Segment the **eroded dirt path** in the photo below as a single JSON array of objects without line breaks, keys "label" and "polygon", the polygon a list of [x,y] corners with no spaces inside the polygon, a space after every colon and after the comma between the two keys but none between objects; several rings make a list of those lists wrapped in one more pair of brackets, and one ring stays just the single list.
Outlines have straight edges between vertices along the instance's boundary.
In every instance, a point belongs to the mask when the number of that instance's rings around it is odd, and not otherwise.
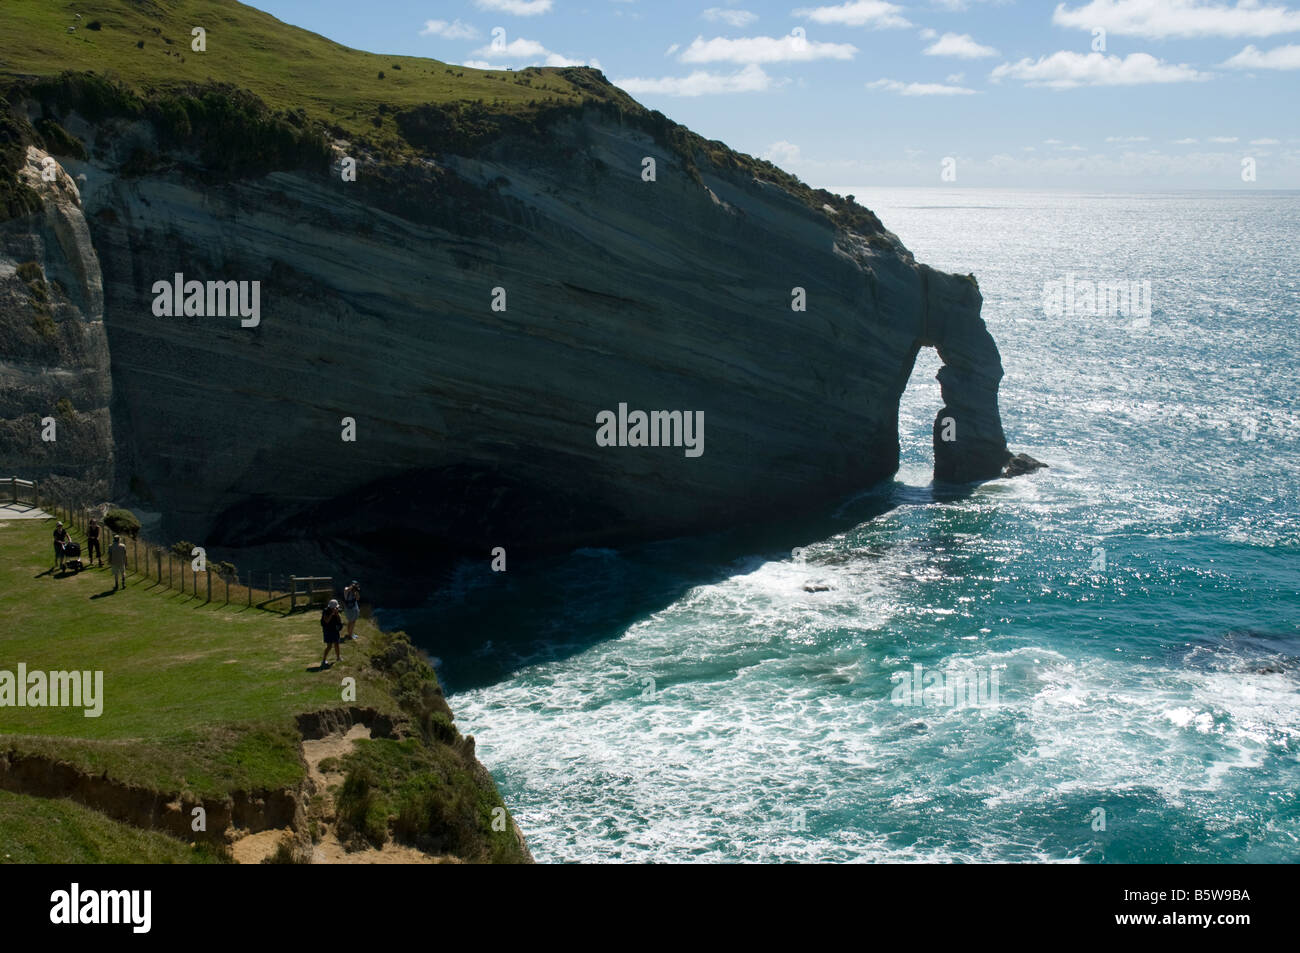
[{"label": "eroded dirt path", "polygon": [[[363,724],[354,724],[345,732],[336,732],[319,739],[302,741],[302,750],[308,771],[307,794],[315,803],[314,811],[321,837],[311,848],[310,863],[317,864],[412,864],[457,863],[460,859],[450,856],[432,856],[412,847],[389,842],[379,849],[346,850],[336,833],[337,814],[332,789],[342,784],[345,775],[334,768],[352,749],[356,741],[371,738],[371,730]],[[232,844],[231,849],[237,863],[260,863],[274,855],[282,843],[294,841],[294,831],[285,829],[265,831],[245,836]],[[329,759],[335,759],[335,763],[322,767]]]}]

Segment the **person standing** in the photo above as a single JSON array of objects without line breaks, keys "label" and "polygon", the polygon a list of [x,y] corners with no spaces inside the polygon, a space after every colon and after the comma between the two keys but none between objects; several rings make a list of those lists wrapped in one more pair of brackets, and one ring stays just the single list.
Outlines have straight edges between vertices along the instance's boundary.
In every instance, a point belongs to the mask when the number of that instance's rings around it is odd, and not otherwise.
[{"label": "person standing", "polygon": [[333,645],[336,661],[341,662],[340,645],[340,635],[343,625],[338,601],[331,599],[322,614],[320,622],[322,629],[325,648],[320,665],[320,669],[326,667],[330,646]]},{"label": "person standing", "polygon": [[121,541],[120,536],[115,534],[109,550],[110,561],[114,582],[114,592],[118,589],[120,579],[121,588],[125,588],[125,578],[127,562],[127,554],[125,545]]},{"label": "person standing", "polygon": [[360,607],[360,586],[354,579],[344,592],[344,607],[347,624],[347,639],[355,641],[354,629],[355,623],[359,617]]},{"label": "person standing", "polygon": [[53,534],[55,564],[61,571],[64,567],[65,554],[64,548],[70,537],[62,521],[58,521]]},{"label": "person standing", "polygon": [[98,563],[102,568],[102,550],[100,544],[100,524],[91,516],[86,530],[87,540],[87,565],[93,563],[98,556]]}]

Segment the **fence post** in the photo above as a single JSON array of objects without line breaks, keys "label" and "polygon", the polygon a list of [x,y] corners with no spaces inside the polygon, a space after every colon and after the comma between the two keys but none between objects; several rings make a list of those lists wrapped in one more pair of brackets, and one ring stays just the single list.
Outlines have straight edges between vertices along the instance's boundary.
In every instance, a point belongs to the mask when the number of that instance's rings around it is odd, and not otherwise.
[{"label": "fence post", "polygon": [[173,578],[172,555],[169,551],[168,556],[168,588],[170,591],[173,587]]},{"label": "fence post", "polygon": [[296,577],[291,575],[289,578],[290,584],[290,612],[292,613],[296,607]]},{"label": "fence post", "polygon": [[133,572],[139,574],[138,558],[137,541],[137,537],[132,537],[133,544],[132,547],[132,552]]},{"label": "fence post", "polygon": [[211,572],[209,569],[206,573],[207,577],[207,597],[206,599],[207,603],[211,603]]},{"label": "fence post", "polygon": [[230,580],[229,575],[224,576],[225,586],[225,605],[229,606],[230,584]]},{"label": "fence post", "polygon": [[248,599],[247,603],[250,608],[252,604],[252,585],[253,579],[251,569],[248,574],[247,595]]}]

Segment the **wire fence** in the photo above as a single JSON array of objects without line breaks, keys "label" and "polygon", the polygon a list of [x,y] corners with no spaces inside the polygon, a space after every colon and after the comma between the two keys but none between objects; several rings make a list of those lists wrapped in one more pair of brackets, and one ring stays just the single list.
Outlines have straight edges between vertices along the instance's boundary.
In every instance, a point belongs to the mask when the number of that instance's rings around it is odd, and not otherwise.
[{"label": "wire fence", "polygon": [[[190,554],[180,555],[170,547],[152,543],[135,535],[119,533],[126,548],[127,574],[142,584],[180,592],[207,603],[242,606],[286,613],[321,605],[336,596],[333,578],[326,576],[298,576],[251,570],[223,571]],[[71,536],[80,536],[81,560],[88,566],[91,558],[87,531],[92,515],[100,524],[99,544],[101,551],[95,561],[107,564],[114,531],[103,523],[103,505],[91,505],[66,494],[40,492],[36,483],[13,478],[0,479],[0,498],[9,497],[14,504],[27,502],[63,521]]]}]

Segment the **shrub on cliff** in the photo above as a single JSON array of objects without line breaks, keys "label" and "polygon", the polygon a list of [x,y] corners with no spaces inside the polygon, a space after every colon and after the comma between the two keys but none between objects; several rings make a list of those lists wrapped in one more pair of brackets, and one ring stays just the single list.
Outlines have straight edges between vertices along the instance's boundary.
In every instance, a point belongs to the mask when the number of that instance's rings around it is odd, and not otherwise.
[{"label": "shrub on cliff", "polygon": [[390,836],[430,853],[454,855],[468,861],[516,863],[532,861],[518,839],[507,810],[489,774],[474,757],[472,739],[463,738],[456,729],[431,664],[404,632],[380,632],[366,642],[371,667],[383,676],[389,691],[420,732],[404,739],[380,738],[360,741],[336,766],[346,773],[337,801],[340,840],[353,846],[381,846]]},{"label": "shrub on cliff", "polygon": [[36,129],[40,132],[46,151],[53,155],[62,156],[68,156],[82,160],[88,157],[87,151],[81,141],[71,135],[58,123],[51,119],[42,119],[36,125]]},{"label": "shrub on cliff", "polygon": [[369,646],[371,665],[388,676],[392,693],[400,706],[411,718],[425,740],[431,742],[453,743],[459,740],[459,735],[452,723],[452,713],[445,700],[433,668],[404,632],[382,632]]},{"label": "shrub on cliff", "polygon": [[26,163],[26,146],[35,142],[36,135],[30,124],[22,117],[5,100],[0,100],[0,222],[36,211],[42,207],[38,193],[17,179],[17,172]]},{"label": "shrub on cliff", "polygon": [[387,840],[390,823],[393,837],[432,854],[450,854],[471,862],[517,863],[526,861],[503,803],[489,780],[485,785],[457,748],[441,744],[426,745],[419,738],[361,740],[343,760],[347,773],[338,799],[339,835],[344,841],[360,847],[363,842],[378,847]]},{"label": "shrub on cliff", "polygon": [[[329,145],[317,124],[293,123],[287,114],[274,112],[255,94],[226,83],[211,83],[140,96],[123,84],[93,73],[71,71],[35,82],[29,91],[47,113],[62,117],[72,110],[96,123],[112,118],[145,119],[154,126],[163,150],[194,153],[203,170],[225,176],[253,175],[275,170],[303,167],[326,169],[331,157]],[[132,155],[130,171],[139,174],[153,168]],[[47,116],[42,122],[51,123],[51,130],[61,128]]]},{"label": "shrub on cliff", "polygon": [[232,563],[228,561],[210,561],[208,564],[208,571],[217,575],[220,579],[228,581],[237,581],[237,567]]},{"label": "shrub on cliff", "polygon": [[340,839],[359,847],[362,840],[377,848],[382,847],[388,836],[387,802],[378,795],[376,778],[373,771],[365,764],[354,766],[346,776],[337,800],[338,823]]},{"label": "shrub on cliff", "polygon": [[112,532],[132,537],[136,537],[141,527],[140,521],[131,511],[121,508],[116,508],[108,511],[105,516],[103,522]]}]

